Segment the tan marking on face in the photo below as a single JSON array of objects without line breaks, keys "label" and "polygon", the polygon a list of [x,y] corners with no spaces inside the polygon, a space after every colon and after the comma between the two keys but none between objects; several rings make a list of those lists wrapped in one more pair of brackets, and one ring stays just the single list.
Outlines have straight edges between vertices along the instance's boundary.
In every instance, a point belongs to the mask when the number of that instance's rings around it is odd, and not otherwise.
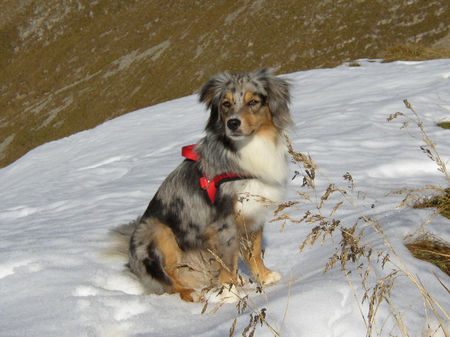
[{"label": "tan marking on face", "polygon": [[[245,105],[240,109],[239,114],[242,123],[241,127],[244,134],[247,135],[255,134],[257,133],[266,135],[275,141],[276,137],[276,133],[274,125],[273,125],[271,113],[267,105],[262,105],[261,98],[248,91],[245,93],[244,98]],[[248,104],[254,100],[256,104],[252,105]]]},{"label": "tan marking on face", "polygon": [[251,100],[256,98],[256,96],[254,96],[252,92],[247,91],[244,96],[244,100],[246,104],[247,103]]},{"label": "tan marking on face", "polygon": [[268,122],[262,125],[261,126],[258,131],[257,134],[261,137],[265,137],[272,141],[274,143],[276,143],[278,140],[278,134],[276,129],[271,119],[270,118],[270,122]]},{"label": "tan marking on face", "polygon": [[222,105],[224,102],[228,102],[232,104],[233,104],[234,101],[233,96],[231,92],[227,92],[222,100]]}]

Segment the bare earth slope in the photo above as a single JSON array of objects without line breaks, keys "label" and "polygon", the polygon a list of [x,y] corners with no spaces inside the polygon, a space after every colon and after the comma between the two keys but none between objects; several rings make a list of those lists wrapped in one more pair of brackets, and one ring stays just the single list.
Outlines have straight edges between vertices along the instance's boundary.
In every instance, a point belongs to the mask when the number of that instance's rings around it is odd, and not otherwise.
[{"label": "bare earth slope", "polygon": [[249,70],[270,66],[282,73],[311,68],[335,66],[345,61],[366,57],[376,57],[389,46],[399,43],[418,43],[428,45],[447,35],[450,15],[448,0],[378,1],[369,0],[351,1],[219,1],[117,1],[3,0],[0,5],[0,166],[7,165],[37,145],[92,127],[124,113],[194,92],[208,77],[222,70],[236,71]]}]

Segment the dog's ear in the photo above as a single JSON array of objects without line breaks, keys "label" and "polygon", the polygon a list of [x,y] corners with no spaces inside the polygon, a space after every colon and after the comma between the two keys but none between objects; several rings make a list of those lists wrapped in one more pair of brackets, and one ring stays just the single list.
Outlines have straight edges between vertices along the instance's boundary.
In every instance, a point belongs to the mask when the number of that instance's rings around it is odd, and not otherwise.
[{"label": "dog's ear", "polygon": [[199,101],[206,104],[207,108],[211,110],[210,113],[210,117],[205,128],[207,130],[215,129],[218,127],[219,115],[219,107],[221,96],[224,90],[224,88],[230,76],[229,74],[225,72],[213,77],[200,88],[199,95]]},{"label": "dog's ear", "polygon": [[267,93],[269,109],[270,109],[275,127],[280,130],[284,130],[285,129],[293,124],[290,114],[288,106],[290,102],[290,83],[285,79],[274,76],[273,69],[267,68],[268,69],[263,69],[258,72],[259,77],[264,84],[264,87]]},{"label": "dog's ear", "polygon": [[218,85],[217,86],[217,81],[215,77],[213,77],[207,82],[202,86],[199,92],[199,100],[201,103],[205,103],[208,109],[211,107],[214,97],[215,97]]}]

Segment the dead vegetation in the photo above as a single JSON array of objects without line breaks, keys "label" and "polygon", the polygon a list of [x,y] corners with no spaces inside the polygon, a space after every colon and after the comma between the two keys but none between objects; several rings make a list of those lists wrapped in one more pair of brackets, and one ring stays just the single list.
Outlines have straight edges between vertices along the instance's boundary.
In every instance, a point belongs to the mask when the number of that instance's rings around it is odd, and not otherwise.
[{"label": "dead vegetation", "polygon": [[450,244],[444,241],[440,238],[436,236],[429,233],[426,233],[408,241],[405,245],[411,252],[416,258],[426,261],[435,265],[439,267],[445,273],[450,276]]},{"label": "dead vegetation", "polygon": [[438,126],[445,129],[450,129],[450,122],[446,121],[441,122],[437,123]]},{"label": "dead vegetation", "polygon": [[[438,330],[448,337],[446,322],[449,318],[447,313],[440,305],[438,299],[433,298],[419,278],[411,272],[391,244],[383,229],[382,224],[375,218],[367,216],[361,213],[356,223],[349,227],[344,226],[341,222],[333,217],[337,209],[344,203],[349,204],[360,212],[354,201],[353,196],[355,185],[353,178],[348,172],[342,177],[349,182],[348,188],[337,188],[333,183],[320,195],[315,187],[316,167],[309,156],[297,153],[290,146],[289,151],[293,159],[303,173],[303,186],[308,186],[315,196],[315,200],[305,193],[300,194],[304,199],[312,202],[314,211],[307,211],[300,221],[315,225],[299,247],[300,253],[308,246],[312,246],[319,242],[322,246],[328,238],[334,244],[335,252],[329,259],[324,269],[324,274],[338,264],[343,272],[355,296],[363,320],[367,330],[367,336],[381,336],[384,328],[376,319],[379,308],[385,303],[390,310],[399,332],[403,336],[410,336],[408,327],[402,318],[403,314],[397,309],[391,299],[391,292],[398,277],[407,277],[419,290],[423,297],[425,311],[424,315],[429,319],[428,309],[432,312],[433,317],[439,322],[439,327],[432,331],[433,336]],[[425,223],[421,224],[417,235],[406,238],[405,246],[412,251],[414,256],[436,265],[448,274],[450,251],[449,244],[441,239],[425,231]],[[440,157],[434,144],[428,136],[423,127],[420,117],[409,102],[405,100],[405,105],[413,114],[413,118],[407,117],[402,113],[389,116],[388,121],[403,115],[409,122],[414,121],[420,130],[425,145],[421,146],[422,151],[435,163],[450,183],[446,166]],[[448,188],[444,189],[440,187],[428,187],[420,190],[421,199],[425,198],[422,191],[431,189],[441,193],[429,200],[439,209],[435,212],[441,214],[449,206],[448,199]],[[380,250],[364,242],[363,237],[364,231],[370,229],[376,232],[379,236],[387,250]],[[355,291],[355,286],[349,276],[356,266],[364,293],[361,299]],[[333,192],[340,195],[341,201],[334,200],[335,205],[329,215],[323,214],[323,206]],[[401,205],[406,206],[409,200],[417,198],[417,190],[412,192],[407,190],[406,196]],[[280,214],[277,220],[291,219],[287,215]],[[388,272],[380,274],[380,268]],[[444,288],[445,286],[440,279],[436,276]],[[362,308],[365,302],[368,309]],[[341,240],[336,241],[340,234]]]},{"label": "dead vegetation", "polygon": [[438,190],[438,194],[432,196],[428,196],[424,197],[424,196],[419,197],[419,200],[412,206],[415,208],[435,208],[437,213],[449,219],[450,219],[450,188],[445,188],[447,189],[442,189]]},{"label": "dead vegetation", "polygon": [[450,58],[450,49],[444,48],[428,47],[418,44],[399,44],[388,47],[384,52],[380,53],[380,57],[386,62],[390,62],[400,60],[412,61],[416,61],[445,58]]}]

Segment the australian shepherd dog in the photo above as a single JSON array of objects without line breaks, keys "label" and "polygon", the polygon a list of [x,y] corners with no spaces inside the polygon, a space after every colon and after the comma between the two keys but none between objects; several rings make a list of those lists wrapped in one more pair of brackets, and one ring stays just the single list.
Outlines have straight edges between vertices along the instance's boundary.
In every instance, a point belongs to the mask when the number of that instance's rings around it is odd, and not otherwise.
[{"label": "australian shepherd dog", "polygon": [[238,279],[238,259],[240,255],[247,264],[255,280],[262,284],[271,284],[280,280],[281,274],[265,267],[262,258],[262,235],[264,222],[271,214],[277,204],[283,200],[288,175],[287,150],[284,132],[292,122],[288,106],[290,100],[289,85],[286,80],[275,76],[271,70],[266,69],[254,72],[233,74],[225,72],[213,77],[200,88],[199,99],[210,111],[203,138],[195,145],[183,148],[183,154],[186,158],[162,183],[142,216],[132,223],[118,228],[116,232],[127,238],[128,267],[140,280],[149,293],[178,293],[184,301],[199,301],[203,300],[202,289],[222,288],[221,296],[227,301],[233,297],[233,285]]}]

